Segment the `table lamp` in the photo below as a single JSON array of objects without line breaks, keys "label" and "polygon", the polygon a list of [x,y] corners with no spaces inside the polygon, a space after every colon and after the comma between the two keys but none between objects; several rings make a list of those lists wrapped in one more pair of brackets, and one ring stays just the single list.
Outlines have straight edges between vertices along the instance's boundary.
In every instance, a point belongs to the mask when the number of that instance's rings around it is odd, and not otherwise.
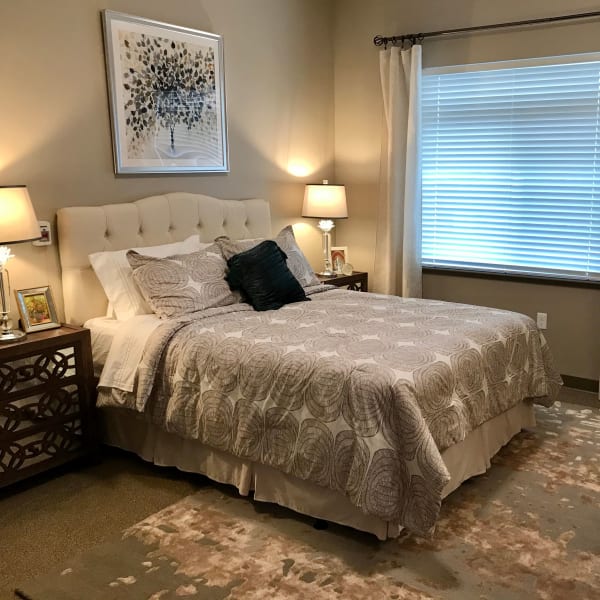
[{"label": "table lamp", "polygon": [[26,186],[19,186],[0,186],[0,245],[0,296],[0,343],[8,343],[18,341],[25,337],[25,333],[19,330],[12,330],[9,324],[10,300],[10,281],[6,264],[11,255],[11,250],[6,245],[31,241],[41,237],[38,223]]},{"label": "table lamp", "polygon": [[318,223],[319,228],[323,233],[323,246],[325,269],[319,274],[331,277],[335,274],[332,269],[330,252],[331,244],[330,232],[335,226],[332,219],[348,218],[345,190],[344,185],[330,185],[326,179],[322,184],[307,184],[305,188],[302,216],[322,219]]}]

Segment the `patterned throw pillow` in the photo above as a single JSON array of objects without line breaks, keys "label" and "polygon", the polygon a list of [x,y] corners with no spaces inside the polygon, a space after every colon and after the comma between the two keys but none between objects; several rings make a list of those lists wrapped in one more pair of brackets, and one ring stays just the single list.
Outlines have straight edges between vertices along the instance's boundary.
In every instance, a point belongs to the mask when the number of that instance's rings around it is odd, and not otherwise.
[{"label": "patterned throw pillow", "polygon": [[157,258],[141,255],[131,249],[127,254],[127,258],[132,268],[134,279],[146,301],[157,315],[162,318],[174,318],[211,308],[229,305],[240,302],[240,294],[231,291],[225,279],[226,264],[217,246],[213,244],[205,249],[189,254],[172,256],[165,258]]},{"label": "patterned throw pillow", "polygon": [[[294,276],[303,287],[318,285],[321,283],[310,266],[308,261],[296,242],[292,227],[288,225],[280,231],[274,240],[287,256],[287,265]],[[257,239],[243,240],[235,241],[226,236],[221,236],[215,240],[222,253],[223,257],[227,260],[236,254],[238,254],[254,247],[264,240],[261,238]]]},{"label": "patterned throw pillow", "polygon": [[280,248],[284,251],[287,256],[287,263],[288,267],[304,288],[314,285],[319,285],[321,282],[315,274],[305,256],[297,244],[293,231],[292,226],[288,225],[279,232],[275,239]]},{"label": "patterned throw pillow", "polygon": [[218,247],[223,258],[227,261],[235,255],[246,251],[255,247],[260,243],[264,241],[264,238],[260,238],[241,240],[232,240],[227,236],[220,236],[214,240],[215,245]]}]

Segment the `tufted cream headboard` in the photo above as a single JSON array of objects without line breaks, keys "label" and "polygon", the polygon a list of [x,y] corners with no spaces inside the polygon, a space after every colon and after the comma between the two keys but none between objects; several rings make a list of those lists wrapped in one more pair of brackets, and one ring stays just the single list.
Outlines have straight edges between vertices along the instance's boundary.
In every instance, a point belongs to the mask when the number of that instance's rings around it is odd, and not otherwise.
[{"label": "tufted cream headboard", "polygon": [[172,193],[164,195],[149,197],[131,203],[115,204],[92,207],[74,207],[58,209],[57,218],[59,247],[66,321],[70,323],[81,324],[88,319],[106,314],[107,300],[102,288],[89,263],[88,255],[97,252],[163,244],[183,240],[197,232],[202,242],[208,242],[221,235],[227,235],[234,239],[271,236],[270,205],[262,199],[238,200],[223,200],[203,195],[187,193]]}]

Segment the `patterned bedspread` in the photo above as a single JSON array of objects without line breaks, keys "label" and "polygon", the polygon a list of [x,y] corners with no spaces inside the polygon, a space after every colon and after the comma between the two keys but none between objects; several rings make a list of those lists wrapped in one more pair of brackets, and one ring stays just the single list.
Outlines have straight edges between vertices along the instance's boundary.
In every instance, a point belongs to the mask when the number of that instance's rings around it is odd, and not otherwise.
[{"label": "patterned bedspread", "polygon": [[277,311],[256,312],[242,304],[206,311],[194,320],[164,322],[153,335],[140,366],[136,392],[120,397],[127,407],[150,414],[153,421],[171,433],[194,439],[242,458],[264,463],[297,477],[340,492],[365,513],[398,523],[424,535],[430,532],[438,516],[442,490],[450,478],[439,452],[464,439],[471,430],[527,398],[550,405],[562,382],[553,367],[546,343],[532,319],[517,313],[467,305],[333,290],[311,295],[312,301],[288,305]]}]

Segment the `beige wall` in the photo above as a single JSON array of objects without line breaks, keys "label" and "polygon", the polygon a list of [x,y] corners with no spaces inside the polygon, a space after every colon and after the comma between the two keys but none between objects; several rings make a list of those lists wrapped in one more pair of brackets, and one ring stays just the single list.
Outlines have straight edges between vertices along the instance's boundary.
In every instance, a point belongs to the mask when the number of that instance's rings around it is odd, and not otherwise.
[{"label": "beige wall", "polygon": [[[335,20],[334,70],[335,76],[335,155],[336,179],[347,185],[350,218],[338,226],[336,242],[350,247],[352,264],[361,269],[372,271],[381,140],[381,104],[379,86],[378,50],[372,44],[373,36],[436,30],[581,12],[600,9],[599,1],[565,0],[506,0],[499,2],[484,0],[422,0],[411,2],[392,0],[336,0]],[[425,274],[423,280],[425,297],[506,308],[534,316],[537,311],[549,314],[547,334],[559,369],[564,374],[597,380],[600,373],[600,289],[510,282],[442,274]],[[424,67],[593,51],[600,50],[600,20],[591,22],[498,33],[491,33],[425,41],[423,48]]]},{"label": "beige wall", "polygon": [[[333,176],[333,159],[335,150],[335,179],[346,184],[351,218],[338,224],[336,243],[349,245],[355,267],[372,271],[379,170],[381,118],[377,51],[372,44],[373,35],[454,27],[597,9],[600,3],[577,0],[506,0],[500,3],[483,0],[425,0],[400,2],[394,0],[133,0],[24,0],[0,3],[0,81],[4,82],[0,96],[0,185],[27,183],[39,218],[53,220],[58,207],[129,201],[152,194],[177,190],[205,193],[225,198],[260,196],[271,200],[275,228],[299,220],[304,182]],[[221,34],[224,38],[231,173],[218,175],[156,176],[114,176],[100,18],[102,7]],[[528,313],[548,312],[548,335],[562,373],[596,379],[600,368],[600,294],[599,290],[494,281],[444,275],[424,276],[425,296],[504,307]],[[599,50],[600,21],[584,24],[425,42],[424,64],[436,65]],[[56,246],[46,249],[23,244],[13,248],[18,257],[10,263],[14,288],[51,284],[60,306],[60,285]],[[314,266],[320,265],[320,237],[312,221],[297,229],[303,246]],[[289,171],[301,166],[306,174],[298,179]]]},{"label": "beige wall", "polygon": [[[274,230],[287,223],[300,221],[304,182],[333,176],[333,96],[332,3],[321,0],[57,0],[21,0],[0,3],[0,82],[0,185],[27,183],[39,219],[54,220],[58,207],[131,201],[148,195],[173,191],[192,191],[224,198],[263,197],[271,201]],[[114,176],[100,14],[104,8],[220,34],[224,37],[226,90],[231,173],[215,175]],[[14,289],[50,284],[61,305],[56,246],[46,249],[23,244],[13,247],[17,256],[9,263]],[[320,234],[312,221],[297,229],[304,249],[316,265],[320,259]],[[289,169],[300,163],[307,174],[300,179],[290,174]],[[315,37],[317,44],[307,42]]]}]

